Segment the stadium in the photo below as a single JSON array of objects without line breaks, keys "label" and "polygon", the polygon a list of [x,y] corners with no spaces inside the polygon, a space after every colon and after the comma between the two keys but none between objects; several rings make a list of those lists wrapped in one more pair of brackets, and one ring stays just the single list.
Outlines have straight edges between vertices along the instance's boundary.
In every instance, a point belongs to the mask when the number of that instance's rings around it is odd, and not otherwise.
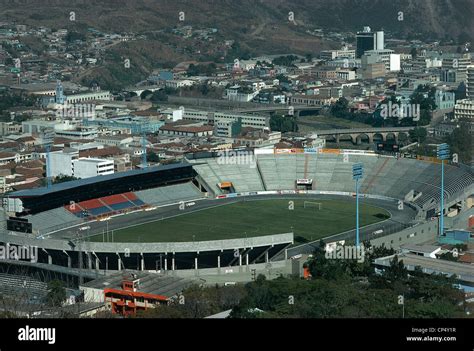
[{"label": "stadium", "polygon": [[[364,176],[359,186],[361,239],[395,248],[407,243],[419,243],[436,238],[439,228],[441,166],[435,158],[412,159],[381,155],[367,151],[319,149],[258,149],[254,151],[208,152],[189,154],[182,163],[154,167],[55,184],[49,187],[18,191],[6,195],[3,200],[7,227],[1,241],[7,245],[40,247],[35,262],[21,261],[11,262],[34,269],[41,268],[91,278],[103,273],[128,269],[147,271],[170,271],[174,274],[221,274],[282,267],[286,259],[312,251],[317,240],[355,242],[355,189],[351,167],[358,162],[364,165]],[[474,193],[474,175],[468,167],[446,163],[444,176],[445,228],[467,223],[466,215],[472,212]]]}]

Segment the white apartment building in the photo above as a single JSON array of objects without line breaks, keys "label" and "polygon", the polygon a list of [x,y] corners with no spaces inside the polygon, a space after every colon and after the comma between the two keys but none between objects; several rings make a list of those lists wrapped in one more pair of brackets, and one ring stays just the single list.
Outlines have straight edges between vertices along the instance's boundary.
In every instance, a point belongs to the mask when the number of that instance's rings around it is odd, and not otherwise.
[{"label": "white apartment building", "polygon": [[356,78],[356,72],[351,70],[340,70],[336,72],[338,80],[339,79],[348,81],[355,80]]},{"label": "white apartment building", "polygon": [[455,105],[454,110],[455,118],[459,119],[460,118],[467,118],[473,121],[474,121],[474,99],[464,99],[462,100],[458,100]]},{"label": "white apartment building", "polygon": [[225,92],[225,98],[226,98],[231,101],[246,102],[248,102],[252,100],[258,93],[259,92],[258,85],[254,86],[251,92],[249,91],[242,91],[240,86],[238,85],[234,85],[234,86],[227,88]]},{"label": "white apartment building", "polygon": [[94,158],[81,158],[72,161],[72,165],[73,175],[78,178],[87,178],[96,176],[114,174],[114,161],[110,160]]},{"label": "white apartment building", "polygon": [[79,159],[79,151],[74,149],[69,151],[65,150],[59,151],[49,153],[49,160],[50,174],[53,178],[61,175],[74,176],[73,167],[73,161]]},{"label": "white apartment building", "polygon": [[165,87],[176,89],[177,89],[194,85],[195,83],[194,81],[186,79],[182,79],[184,80],[171,80],[165,81]]},{"label": "white apartment building", "polygon": [[339,58],[343,57],[341,58],[355,59],[356,54],[355,50],[351,50],[347,48],[345,48],[341,50],[327,50],[321,51],[320,56],[321,59],[326,60],[333,60]]},{"label": "white apartment building", "polygon": [[105,159],[79,157],[79,151],[75,149],[70,149],[50,153],[49,156],[50,173],[53,178],[62,175],[73,176],[79,178],[87,178],[101,175],[114,174],[114,161]]},{"label": "white apartment building", "polygon": [[263,116],[247,114],[234,113],[230,112],[226,113],[220,112],[213,112],[196,110],[188,109],[184,109],[183,116],[183,120],[187,120],[203,122],[207,124],[214,125],[220,122],[234,122],[241,118],[242,123],[242,127],[265,128],[269,127],[270,116]]}]

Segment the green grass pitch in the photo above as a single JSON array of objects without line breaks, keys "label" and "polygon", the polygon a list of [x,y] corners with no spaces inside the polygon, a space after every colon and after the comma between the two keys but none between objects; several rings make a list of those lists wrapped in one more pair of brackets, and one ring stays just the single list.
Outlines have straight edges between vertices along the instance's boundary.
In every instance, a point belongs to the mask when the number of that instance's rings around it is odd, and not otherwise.
[{"label": "green grass pitch", "polygon": [[[240,238],[294,232],[295,238],[302,237],[308,240],[315,240],[355,228],[355,207],[353,202],[330,200],[262,200],[239,202],[187,213],[179,216],[114,231],[114,242],[172,242],[201,241]],[[363,226],[381,221],[389,216],[388,212],[383,209],[368,205],[360,204],[360,225]],[[309,201],[322,203],[322,209],[318,210],[315,206],[304,208],[304,201]],[[91,238],[91,241],[102,241],[104,237],[100,234]],[[289,201],[293,201],[294,209],[290,210]]]}]

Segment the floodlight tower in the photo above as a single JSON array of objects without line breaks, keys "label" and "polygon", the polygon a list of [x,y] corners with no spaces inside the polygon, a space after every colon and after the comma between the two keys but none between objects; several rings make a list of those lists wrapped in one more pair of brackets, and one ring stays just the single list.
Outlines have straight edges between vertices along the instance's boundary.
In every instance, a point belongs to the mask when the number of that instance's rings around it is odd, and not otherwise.
[{"label": "floodlight tower", "polygon": [[359,163],[357,163],[353,165],[352,172],[353,176],[353,180],[355,180],[356,196],[356,245],[358,248],[360,244],[359,231],[359,180],[362,179],[363,175],[363,164]]},{"label": "floodlight tower", "polygon": [[143,169],[146,169],[147,167],[147,152],[146,148],[147,144],[146,134],[147,133],[143,132],[142,137],[142,161]]},{"label": "floodlight tower", "polygon": [[439,236],[443,235],[444,231],[444,164],[446,160],[450,158],[450,153],[449,144],[444,143],[437,146],[437,157],[441,162],[441,180],[440,209],[439,232]]},{"label": "floodlight tower", "polygon": [[51,188],[52,184],[51,173],[51,163],[50,158],[51,158],[50,154],[51,150],[51,145],[49,144],[47,144],[45,148],[46,148],[46,172],[47,184],[47,188]]}]

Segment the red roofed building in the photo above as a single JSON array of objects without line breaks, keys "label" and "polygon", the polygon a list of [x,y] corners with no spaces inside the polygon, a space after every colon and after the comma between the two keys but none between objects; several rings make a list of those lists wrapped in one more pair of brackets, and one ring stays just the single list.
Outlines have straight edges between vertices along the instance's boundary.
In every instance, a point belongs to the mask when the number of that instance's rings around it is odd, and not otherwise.
[{"label": "red roofed building", "polygon": [[119,314],[124,316],[135,315],[138,310],[146,310],[149,308],[153,308],[158,304],[167,304],[168,298],[162,295],[152,294],[139,291],[140,281],[133,273],[130,277],[122,279],[122,289],[106,288],[104,290],[104,301],[110,306],[112,314]]}]

